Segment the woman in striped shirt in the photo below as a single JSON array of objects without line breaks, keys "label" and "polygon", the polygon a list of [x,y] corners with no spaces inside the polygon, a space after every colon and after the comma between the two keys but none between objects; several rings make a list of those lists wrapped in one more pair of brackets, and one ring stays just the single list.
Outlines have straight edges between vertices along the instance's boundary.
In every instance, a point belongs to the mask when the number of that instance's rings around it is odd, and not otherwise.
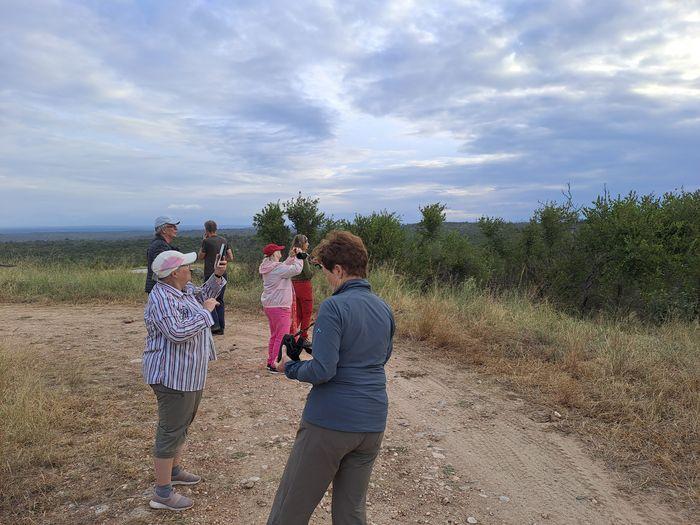
[{"label": "woman in striped shirt", "polygon": [[197,259],[197,253],[184,254],[170,249],[158,255],[151,266],[158,279],[149,296],[144,315],[147,331],[146,346],[143,358],[143,377],[157,396],[159,420],[155,438],[154,457],[156,485],[153,497],[149,504],[152,508],[179,511],[192,507],[193,500],[173,491],[172,485],[193,485],[201,481],[201,477],[182,470],[180,463],[187,431],[196,414],[206,380],[208,361],[217,359],[210,328],[213,324],[211,313],[218,303],[215,299],[227,281],[222,277],[228,265],[225,258],[217,262],[214,273],[200,289],[191,284],[191,264]]}]

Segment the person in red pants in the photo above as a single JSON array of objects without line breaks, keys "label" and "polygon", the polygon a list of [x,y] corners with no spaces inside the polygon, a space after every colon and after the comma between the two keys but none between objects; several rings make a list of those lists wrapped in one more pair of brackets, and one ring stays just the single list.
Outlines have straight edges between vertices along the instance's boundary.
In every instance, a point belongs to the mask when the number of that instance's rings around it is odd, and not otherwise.
[{"label": "person in red pants", "polygon": [[[296,330],[292,330],[292,333],[301,329],[300,342],[305,349],[311,349],[311,343],[308,336],[308,329],[311,322],[311,318],[313,310],[313,290],[311,280],[313,276],[313,271],[307,255],[303,260],[303,267],[302,272],[292,278],[292,282],[295,295],[295,310],[296,318],[292,320]],[[309,247],[308,239],[305,235],[299,234],[294,237],[292,246],[299,249],[301,253],[306,254]]]}]

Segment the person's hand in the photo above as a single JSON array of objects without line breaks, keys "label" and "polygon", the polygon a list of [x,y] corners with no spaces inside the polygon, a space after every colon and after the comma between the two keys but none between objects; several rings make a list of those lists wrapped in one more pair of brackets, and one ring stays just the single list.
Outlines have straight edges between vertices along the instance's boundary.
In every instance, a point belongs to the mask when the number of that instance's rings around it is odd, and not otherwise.
[{"label": "person's hand", "polygon": [[286,363],[291,359],[287,356],[286,352],[282,352],[282,360],[276,363],[276,370],[279,372],[284,373],[285,371]]},{"label": "person's hand", "polygon": [[292,253],[296,256],[296,254],[300,253],[302,251],[301,248],[297,247],[293,247],[292,249]]},{"label": "person's hand", "polygon": [[227,261],[225,257],[222,257],[218,262],[214,271],[214,272],[217,277],[221,277],[226,271],[227,265]]},{"label": "person's hand", "polygon": [[215,298],[208,298],[210,299],[206,299],[203,303],[203,307],[210,312],[212,312],[219,303]]}]

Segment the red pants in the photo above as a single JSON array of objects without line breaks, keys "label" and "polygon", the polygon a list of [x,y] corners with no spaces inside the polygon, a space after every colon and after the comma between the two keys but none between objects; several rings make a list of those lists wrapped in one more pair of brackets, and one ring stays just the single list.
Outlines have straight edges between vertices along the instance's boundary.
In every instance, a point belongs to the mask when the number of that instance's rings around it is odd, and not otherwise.
[{"label": "red pants", "polygon": [[313,292],[311,280],[292,280],[295,294],[296,317],[293,321],[302,330],[301,337],[308,340],[308,335],[307,331],[310,323],[313,310]]}]

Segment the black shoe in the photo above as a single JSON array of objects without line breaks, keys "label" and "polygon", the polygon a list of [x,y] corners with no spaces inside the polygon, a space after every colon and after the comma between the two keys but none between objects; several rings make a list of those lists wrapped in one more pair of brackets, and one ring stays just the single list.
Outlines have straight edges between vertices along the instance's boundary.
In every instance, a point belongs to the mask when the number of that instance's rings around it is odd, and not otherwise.
[{"label": "black shoe", "polygon": [[268,372],[275,374],[279,374],[280,373],[276,368],[271,365],[268,364],[267,367]]},{"label": "black shoe", "polygon": [[224,330],[222,329],[216,329],[218,330],[213,330],[210,332],[214,335],[224,335]]}]

